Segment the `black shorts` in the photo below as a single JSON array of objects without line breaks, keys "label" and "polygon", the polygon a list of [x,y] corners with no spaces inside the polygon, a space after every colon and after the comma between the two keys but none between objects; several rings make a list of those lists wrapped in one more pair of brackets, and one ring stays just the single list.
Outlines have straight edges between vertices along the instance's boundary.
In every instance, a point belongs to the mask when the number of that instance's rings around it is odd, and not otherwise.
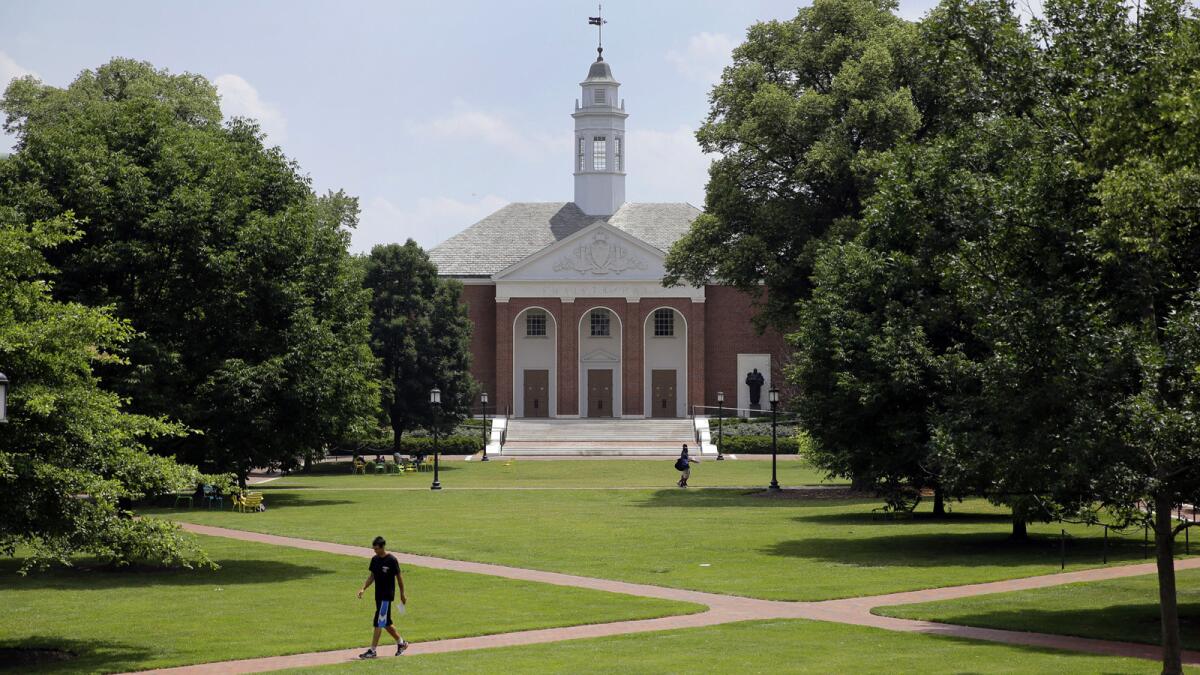
[{"label": "black shorts", "polygon": [[391,614],[391,606],[394,600],[376,598],[376,606],[375,613],[372,620],[372,626],[375,628],[385,628],[393,625]]}]

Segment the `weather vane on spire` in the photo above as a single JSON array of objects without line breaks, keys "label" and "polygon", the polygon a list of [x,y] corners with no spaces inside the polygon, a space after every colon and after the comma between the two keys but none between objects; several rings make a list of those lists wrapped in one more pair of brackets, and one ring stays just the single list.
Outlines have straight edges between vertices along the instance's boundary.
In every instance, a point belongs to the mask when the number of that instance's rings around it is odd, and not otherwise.
[{"label": "weather vane on spire", "polygon": [[603,60],[602,54],[603,50],[602,45],[602,26],[607,22],[602,17],[602,5],[598,5],[598,15],[594,17],[589,17],[588,21],[589,25],[595,25],[598,29],[598,60]]}]

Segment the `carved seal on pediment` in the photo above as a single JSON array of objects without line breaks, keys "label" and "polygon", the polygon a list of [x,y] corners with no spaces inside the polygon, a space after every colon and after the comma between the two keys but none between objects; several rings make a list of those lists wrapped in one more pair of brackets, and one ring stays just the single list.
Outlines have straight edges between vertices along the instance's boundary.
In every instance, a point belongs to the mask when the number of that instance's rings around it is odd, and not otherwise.
[{"label": "carved seal on pediment", "polygon": [[554,267],[555,272],[569,270],[584,274],[604,275],[611,274],[619,275],[628,270],[642,270],[646,268],[644,261],[634,255],[621,243],[610,241],[607,233],[598,232],[588,241],[576,246],[570,253],[559,260]]}]

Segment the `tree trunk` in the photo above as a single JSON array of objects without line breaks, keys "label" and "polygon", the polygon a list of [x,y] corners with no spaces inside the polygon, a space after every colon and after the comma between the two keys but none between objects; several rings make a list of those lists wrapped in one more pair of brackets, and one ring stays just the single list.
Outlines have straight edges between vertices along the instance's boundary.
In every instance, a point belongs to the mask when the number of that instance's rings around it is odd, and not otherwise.
[{"label": "tree trunk", "polygon": [[873,486],[871,481],[865,477],[856,475],[852,477],[851,490],[858,492],[865,492],[870,490]]},{"label": "tree trunk", "polygon": [[305,453],[304,460],[303,471],[308,474],[311,471],[313,455],[311,452]]},{"label": "tree trunk", "polygon": [[1019,517],[1014,514],[1012,522],[1012,533],[1009,539],[1016,541],[1028,541],[1027,523],[1023,518]]},{"label": "tree trunk", "polygon": [[933,514],[936,516],[945,516],[944,493],[940,487],[935,487],[934,492]]},{"label": "tree trunk", "polygon": [[1162,675],[1182,675],[1180,627],[1178,612],[1173,546],[1174,540],[1173,523],[1171,515],[1172,506],[1164,496],[1157,496],[1154,505],[1156,556],[1159,591],[1162,637]]},{"label": "tree trunk", "polygon": [[399,422],[400,417],[396,412],[392,411],[390,415],[391,424],[393,432],[393,453],[401,453],[401,442],[403,431],[403,427]]}]

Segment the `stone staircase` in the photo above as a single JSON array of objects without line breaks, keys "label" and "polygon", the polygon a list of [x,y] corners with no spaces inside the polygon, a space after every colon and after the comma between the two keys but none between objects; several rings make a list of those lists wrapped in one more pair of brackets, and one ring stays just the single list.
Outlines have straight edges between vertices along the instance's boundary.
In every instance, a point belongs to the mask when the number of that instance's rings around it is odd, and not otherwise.
[{"label": "stone staircase", "polygon": [[505,456],[573,455],[623,456],[630,455],[678,455],[683,443],[687,443],[692,452],[699,454],[693,423],[690,419],[645,419],[633,420],[615,419],[609,420],[587,419],[542,419],[514,418],[509,421],[506,441],[500,453]]}]

